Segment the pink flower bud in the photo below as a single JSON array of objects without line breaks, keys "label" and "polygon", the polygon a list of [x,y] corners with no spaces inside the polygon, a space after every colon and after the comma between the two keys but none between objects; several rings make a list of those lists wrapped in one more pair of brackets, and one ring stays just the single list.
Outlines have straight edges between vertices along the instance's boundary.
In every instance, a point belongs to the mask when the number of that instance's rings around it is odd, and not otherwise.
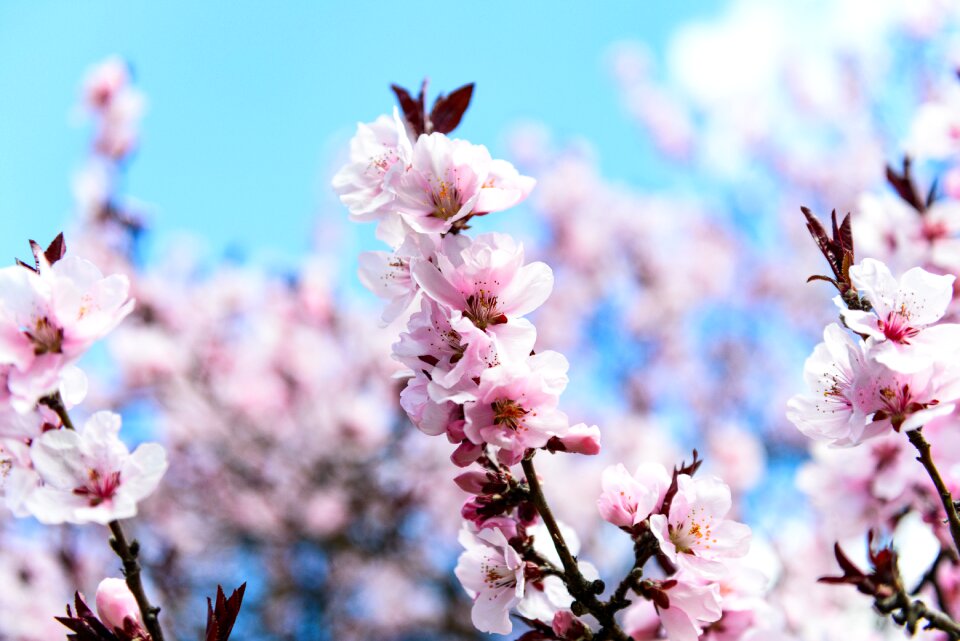
[{"label": "pink flower bud", "polygon": [[584,454],[585,455],[597,455],[600,451],[600,432],[598,426],[594,425],[588,426],[584,423],[580,423],[571,427],[567,435],[560,438],[560,441],[567,452]]},{"label": "pink flower bud", "polygon": [[466,467],[478,459],[483,453],[482,445],[473,444],[469,441],[465,440],[458,446],[451,456],[452,462],[459,467]]},{"label": "pink flower bud", "polygon": [[555,613],[552,623],[552,630],[560,639],[573,641],[586,637],[586,633],[587,629],[583,622],[578,619],[570,610],[561,610]]},{"label": "pink flower bud", "polygon": [[473,494],[480,494],[484,493],[484,488],[488,482],[488,473],[480,470],[472,470],[462,473],[454,478],[455,483],[464,491]]},{"label": "pink flower bud", "polygon": [[96,607],[100,619],[108,628],[124,630],[124,620],[130,618],[142,628],[143,624],[135,598],[128,588],[124,580],[117,578],[108,578],[101,581],[96,592]]}]

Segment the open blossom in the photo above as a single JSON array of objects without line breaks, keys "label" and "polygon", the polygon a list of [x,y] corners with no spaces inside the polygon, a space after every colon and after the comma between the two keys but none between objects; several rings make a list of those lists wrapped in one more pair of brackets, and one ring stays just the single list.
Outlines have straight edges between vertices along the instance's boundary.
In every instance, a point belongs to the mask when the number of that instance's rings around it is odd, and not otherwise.
[{"label": "open blossom", "polygon": [[912,429],[933,418],[951,412],[958,393],[956,369],[948,364],[938,364],[910,374],[895,371],[868,357],[865,346],[837,325],[833,323],[824,330],[824,342],[817,346],[805,366],[805,376],[813,394],[796,396],[788,402],[788,418],[807,436],[842,446],[854,445],[883,433],[888,429]]},{"label": "open blossom", "polygon": [[938,416],[949,414],[960,392],[956,365],[948,362],[934,363],[925,368],[908,374],[893,370],[870,358],[865,346],[837,325],[833,323],[824,330],[824,342],[817,346],[805,366],[805,376],[813,394],[796,396],[788,402],[788,418],[807,436],[841,446],[856,445],[864,440],[878,436],[891,428],[899,431],[913,429]]},{"label": "open blossom", "polygon": [[88,419],[79,431],[60,429],[46,432],[33,442],[30,454],[39,483],[27,500],[27,507],[38,520],[45,523],[75,523],[94,522],[104,524],[114,520],[132,517],[137,513],[137,503],[154,491],[167,467],[165,452],[160,445],[152,443],[142,444],[132,454],[118,436],[121,425],[120,415],[102,410]]},{"label": "open blossom", "polygon": [[510,610],[519,603],[524,594],[525,582],[524,572],[525,564],[518,552],[512,548],[500,528],[487,528],[474,533],[466,525],[458,538],[466,549],[461,555],[455,570],[456,576],[474,600],[471,615],[472,622],[477,629],[484,632],[507,634],[513,629],[509,616]]},{"label": "open blossom", "polygon": [[459,312],[482,330],[496,332],[496,327],[512,319],[524,316],[537,308],[548,298],[553,286],[553,273],[545,263],[539,262],[524,265],[523,246],[508,235],[495,233],[481,235],[457,251],[440,252],[436,258],[436,264],[422,262],[413,266],[413,274],[421,288],[434,300]]},{"label": "open blossom", "polygon": [[364,286],[374,294],[389,301],[380,318],[385,326],[402,315],[411,305],[419,290],[410,270],[411,261],[431,258],[436,250],[434,237],[418,234],[407,234],[398,248],[394,252],[374,251],[361,253],[359,257],[359,277]]},{"label": "open blossom", "polygon": [[395,194],[384,186],[390,171],[403,171],[412,151],[406,128],[395,109],[393,117],[383,115],[370,124],[360,123],[350,143],[350,161],[333,177],[332,184],[344,205],[349,209],[351,218],[356,221],[379,220],[392,211]]},{"label": "open blossom", "polygon": [[677,478],[677,491],[670,503],[668,515],[656,514],[650,517],[650,528],[657,540],[664,555],[682,568],[687,568],[702,576],[720,576],[725,567],[721,559],[743,556],[748,551],[751,535],[749,526],[726,518],[732,504],[730,488],[720,480],[714,477],[695,478],[681,473]]},{"label": "open blossom", "polygon": [[527,448],[541,448],[553,437],[564,437],[569,427],[567,416],[557,408],[560,393],[566,388],[568,364],[564,356],[556,352],[546,351],[530,357],[526,362],[505,364],[485,370],[481,375],[476,400],[465,404],[465,418],[464,433],[474,444],[487,443],[501,448],[501,461],[513,463],[517,462]]},{"label": "open blossom", "polygon": [[452,139],[440,133],[422,134],[413,146],[410,163],[403,173],[398,173],[391,177],[391,188],[396,194],[395,209],[412,230],[423,233],[446,233],[457,222],[471,215],[500,211],[513,206],[525,199],[535,183],[532,178],[521,176],[506,161],[494,161],[485,147],[457,139]]},{"label": "open blossom", "polygon": [[855,381],[868,366],[863,345],[837,324],[830,324],[824,330],[824,342],[818,344],[804,365],[804,376],[811,394],[794,396],[788,403],[787,417],[808,437],[820,440],[827,440],[839,445],[849,445],[878,434],[883,431],[876,426],[867,427],[868,412],[856,402],[854,390]]},{"label": "open blossom", "polygon": [[525,361],[533,349],[536,339],[536,329],[527,319],[516,319],[511,323],[500,326],[496,334],[488,334],[458,313],[424,296],[421,303],[421,310],[410,317],[406,332],[400,333],[400,339],[393,347],[394,356],[413,371],[422,371],[429,374],[431,398],[438,403],[449,399],[458,402],[475,399],[478,385],[476,381],[484,370],[504,363]]},{"label": "open blossom", "polygon": [[607,467],[602,474],[602,493],[597,502],[601,516],[607,521],[620,527],[630,528],[642,522],[659,507],[670,484],[670,476],[665,468],[658,463],[648,462],[640,465],[632,476],[622,464]]},{"label": "open blossom", "polygon": [[57,391],[63,367],[80,357],[93,343],[111,331],[133,309],[133,301],[128,298],[129,282],[125,276],[117,274],[105,277],[91,262],[74,257],[65,257],[51,266],[38,251],[38,271],[19,266],[0,269],[0,366],[8,365],[7,384],[14,397],[13,402],[19,411],[28,411],[39,397]]},{"label": "open blossom", "polygon": [[912,373],[929,366],[937,356],[960,348],[960,325],[954,324],[933,325],[945,315],[952,298],[955,276],[933,274],[918,267],[913,268],[904,273],[898,283],[885,264],[872,259],[864,259],[861,263],[850,268],[850,278],[859,293],[871,302],[873,312],[847,309],[842,301],[838,301],[846,325],[855,331],[868,337],[867,345],[873,358],[890,368],[905,373]]},{"label": "open blossom", "polygon": [[657,608],[667,637],[670,641],[695,641],[702,632],[702,625],[719,620],[722,615],[720,604],[719,586],[715,584],[706,584],[682,575],[673,575],[670,582],[677,581],[668,589],[664,589],[670,602],[667,608]]},{"label": "open blossom", "polygon": [[450,401],[434,401],[430,396],[428,389],[431,382],[424,374],[419,373],[410,379],[400,396],[400,405],[408,415],[415,426],[425,433],[432,436],[444,434],[456,415],[457,409],[456,404]]}]

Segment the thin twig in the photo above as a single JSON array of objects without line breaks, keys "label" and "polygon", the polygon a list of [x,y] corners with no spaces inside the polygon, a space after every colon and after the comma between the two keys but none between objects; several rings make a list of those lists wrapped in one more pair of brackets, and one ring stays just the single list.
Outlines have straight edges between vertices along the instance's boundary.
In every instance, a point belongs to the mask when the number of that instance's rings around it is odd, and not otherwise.
[{"label": "thin twig", "polygon": [[960,516],[954,503],[953,497],[942,478],[932,458],[931,447],[922,434],[921,427],[907,431],[908,439],[920,454],[917,459],[925,468],[936,488],[947,516],[952,540],[957,551],[960,551]]},{"label": "thin twig", "polygon": [[946,634],[951,641],[960,641],[960,625],[947,615],[939,611],[931,609],[923,602],[919,600],[911,601],[904,589],[900,589],[886,599],[876,599],[875,604],[878,610],[884,614],[891,614],[894,621],[900,625],[904,626],[911,635],[915,633],[921,621],[926,621],[922,628],[940,630]]},{"label": "thin twig", "polygon": [[71,419],[59,391],[44,397],[40,401],[56,413],[61,420],[64,427],[71,430],[75,429]]},{"label": "thin twig", "polygon": [[630,637],[621,629],[615,619],[615,612],[620,608],[610,603],[601,602],[596,594],[603,591],[602,582],[588,582],[583,576],[574,557],[570,552],[557,523],[548,505],[534,467],[532,459],[535,451],[531,451],[529,455],[522,460],[522,465],[530,490],[532,500],[550,535],[563,566],[563,573],[561,577],[573,597],[582,610],[591,613],[602,627],[595,638],[599,641],[606,639],[617,641],[629,641]]},{"label": "thin twig", "polygon": [[144,589],[141,579],[141,569],[138,559],[139,547],[137,541],[128,542],[119,521],[113,520],[108,525],[112,534],[110,545],[123,562],[123,571],[126,582],[138,605],[146,627],[151,636],[153,641],[163,641],[163,635],[158,616],[161,608],[151,605]]}]

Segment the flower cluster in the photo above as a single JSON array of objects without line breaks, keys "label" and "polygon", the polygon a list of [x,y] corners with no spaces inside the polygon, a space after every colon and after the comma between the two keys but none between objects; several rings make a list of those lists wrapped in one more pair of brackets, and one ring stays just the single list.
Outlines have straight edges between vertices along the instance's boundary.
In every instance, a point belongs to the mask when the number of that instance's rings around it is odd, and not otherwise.
[{"label": "flower cluster", "polygon": [[[575,558],[579,545],[575,533],[552,517],[532,461],[538,451],[597,454],[601,446],[598,426],[571,423],[558,404],[568,381],[568,362],[560,352],[536,349],[537,330],[526,317],[548,300],[555,278],[546,263],[526,262],[523,246],[507,235],[492,232],[471,238],[464,233],[473,217],[509,208],[526,198],[534,183],[503,160],[492,160],[486,149],[435,130],[452,101],[442,96],[429,116],[424,112],[422,92],[417,101],[395,86],[404,113],[359,125],[348,163],[332,181],[355,221],[378,221],[378,237],[390,244],[393,252],[371,252],[360,257],[361,280],[389,303],[382,320],[406,322],[392,353],[407,369],[401,404],[416,426],[428,435],[444,435],[455,448],[450,458],[459,467],[469,468],[454,479],[460,488],[473,495],[463,507],[460,541],[465,548],[455,573],[473,600],[472,622],[481,631],[505,634],[512,631],[511,612],[532,628],[523,638],[576,640],[590,637],[591,623],[578,617],[590,613],[601,630],[619,639],[624,633],[616,613],[635,603],[652,603],[670,640],[694,639],[725,613],[720,580],[729,574],[727,560],[745,555],[751,537],[748,527],[729,519],[731,490],[717,478],[692,478],[701,461],[669,473],[660,465],[643,466],[632,478],[622,465],[606,470],[599,504],[602,516],[629,534],[638,550],[633,570],[606,602],[599,600],[605,589],[592,565]],[[642,578],[646,562],[656,558],[655,578]],[[456,122],[467,105],[459,101]],[[524,476],[514,473],[520,463]]]},{"label": "flower cluster", "polygon": [[34,242],[34,266],[22,263],[0,270],[0,376],[3,380],[0,431],[0,458],[3,464],[3,493],[9,509],[21,516],[29,514],[46,523],[106,523],[135,515],[137,502],[154,491],[167,466],[164,451],[158,444],[144,444],[131,454],[118,435],[121,422],[119,415],[106,411],[96,413],[75,430],[66,410],[84,399],[87,378],[74,363],[97,341],[114,329],[132,310],[134,302],[128,298],[128,281],[123,275],[104,276],[92,263],[66,254],[62,235],[44,251]]},{"label": "flower cluster", "polygon": [[[844,326],[832,323],[824,331],[824,341],[817,346],[805,366],[805,377],[811,393],[794,397],[788,404],[788,416],[806,436],[840,446],[851,446],[889,432],[916,429],[935,418],[952,413],[960,393],[960,370],[956,357],[960,344],[960,324],[938,322],[944,317],[953,295],[954,276],[933,274],[918,267],[907,270],[898,281],[883,263],[869,258],[849,267],[841,276],[849,281],[842,284],[846,293],[835,298]],[[851,262],[853,246],[842,259]]]},{"label": "flower cluster", "polygon": [[[834,300],[842,323],[826,326],[823,339],[806,362],[805,377],[811,393],[796,396],[788,402],[788,418],[807,436],[836,448],[860,447],[856,456],[823,449],[815,451],[815,462],[802,469],[798,482],[823,509],[841,503],[846,510],[837,533],[868,526],[868,549],[872,574],[858,570],[836,543],[835,554],[844,576],[820,578],[825,583],[848,583],[874,599],[875,609],[914,633],[919,621],[955,637],[960,627],[947,613],[937,611],[911,597],[931,585],[936,595],[944,594],[936,568],[942,559],[954,557],[960,542],[960,519],[951,492],[935,464],[931,447],[922,430],[929,426],[934,442],[952,448],[943,438],[942,423],[952,421],[960,393],[957,354],[960,349],[960,325],[943,322],[953,298],[955,276],[912,267],[897,279],[885,263],[870,257],[855,264],[853,237],[849,215],[839,225],[834,211],[831,235],[809,211],[804,209],[809,231],[831,267],[833,275],[810,277],[831,282],[840,293]],[[907,162],[902,175],[888,169],[888,180],[908,206],[922,214],[930,204],[917,199]],[[921,578],[903,579],[900,557],[921,568]],[[925,483],[907,451],[913,445],[933,487]],[[876,529],[892,531],[893,544],[884,548],[876,543]],[[919,525],[924,535],[909,533],[925,520],[934,533]],[[937,596],[938,606],[945,609],[949,601]]]}]

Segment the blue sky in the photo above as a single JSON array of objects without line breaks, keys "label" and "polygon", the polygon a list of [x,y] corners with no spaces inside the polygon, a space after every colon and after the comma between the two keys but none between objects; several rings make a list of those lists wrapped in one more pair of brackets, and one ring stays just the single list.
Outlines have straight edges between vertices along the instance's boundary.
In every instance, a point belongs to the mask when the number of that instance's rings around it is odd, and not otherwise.
[{"label": "blue sky", "polygon": [[45,241],[61,228],[71,212],[70,175],[82,163],[88,132],[76,119],[77,90],[85,69],[111,54],[129,59],[150,105],[143,123],[142,147],[128,174],[126,192],[154,206],[153,228],[161,239],[180,229],[201,237],[214,254],[233,247],[253,256],[301,255],[310,244],[318,216],[343,216],[327,184],[333,163],[359,122],[392,109],[391,81],[415,88],[424,74],[430,76],[433,89],[447,91],[471,80],[478,83],[473,105],[458,134],[502,153],[501,136],[508,126],[525,119],[546,123],[560,139],[582,137],[596,146],[605,175],[651,186],[664,174],[622,111],[604,61],[611,44],[625,39],[643,40],[657,51],[680,22],[717,12],[723,3],[714,0],[686,3],[606,2],[602,4],[565,2],[493,2],[484,4],[353,2],[5,2],[0,9],[0,263],[27,254],[26,237]]}]

